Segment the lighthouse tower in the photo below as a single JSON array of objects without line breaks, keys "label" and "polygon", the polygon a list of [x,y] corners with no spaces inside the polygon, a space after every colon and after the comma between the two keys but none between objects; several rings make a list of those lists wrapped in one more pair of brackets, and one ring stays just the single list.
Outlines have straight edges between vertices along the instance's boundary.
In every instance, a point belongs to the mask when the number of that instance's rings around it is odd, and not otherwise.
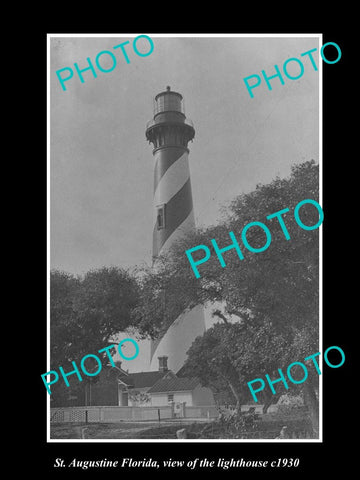
[{"label": "lighthouse tower", "polygon": [[[153,144],[153,154],[155,162],[154,173],[154,199],[153,261],[156,265],[156,259],[160,254],[166,252],[178,240],[195,229],[195,221],[193,207],[188,156],[188,142],[194,138],[195,132],[192,122],[185,118],[182,94],[172,91],[168,85],[167,89],[156,96],[154,102],[154,118],[147,124],[146,135],[147,140]],[[186,353],[196,336],[202,335],[205,330],[205,320],[202,305],[185,311],[174,320],[163,337],[151,343],[151,369],[157,369],[158,357],[168,357],[168,368],[176,372],[182,367],[186,358]]]}]

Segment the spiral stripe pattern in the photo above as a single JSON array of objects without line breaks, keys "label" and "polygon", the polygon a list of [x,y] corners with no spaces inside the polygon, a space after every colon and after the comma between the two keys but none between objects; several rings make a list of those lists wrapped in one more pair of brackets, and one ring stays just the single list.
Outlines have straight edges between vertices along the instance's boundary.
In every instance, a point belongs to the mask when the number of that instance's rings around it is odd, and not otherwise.
[{"label": "spiral stripe pattern", "polygon": [[[167,157],[168,150],[161,150],[157,159],[156,168],[164,172],[160,179],[159,171],[155,173],[155,177],[159,178],[155,188],[154,196],[155,218],[153,233],[153,257],[155,258],[162,252],[168,249],[174,241],[195,228],[190,176],[187,151],[183,152],[166,170],[166,164],[170,163]],[[159,228],[157,218],[157,209],[164,205],[164,228]]]}]

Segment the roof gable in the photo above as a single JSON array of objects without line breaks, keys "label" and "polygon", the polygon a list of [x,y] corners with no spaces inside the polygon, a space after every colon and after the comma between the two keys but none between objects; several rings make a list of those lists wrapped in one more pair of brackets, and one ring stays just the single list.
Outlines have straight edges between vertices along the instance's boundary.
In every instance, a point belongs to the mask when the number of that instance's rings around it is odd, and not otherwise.
[{"label": "roof gable", "polygon": [[151,387],[160,380],[164,377],[168,377],[170,372],[173,375],[173,373],[169,371],[162,372],[160,371],[151,371],[147,372],[141,372],[128,374],[126,377],[119,377],[119,380],[126,385],[130,387],[137,388],[142,388]]},{"label": "roof gable", "polygon": [[192,391],[198,386],[200,382],[198,378],[194,377],[190,378],[186,377],[178,377],[174,376],[170,378],[163,378],[159,380],[149,389],[147,393],[156,393],[184,391]]}]

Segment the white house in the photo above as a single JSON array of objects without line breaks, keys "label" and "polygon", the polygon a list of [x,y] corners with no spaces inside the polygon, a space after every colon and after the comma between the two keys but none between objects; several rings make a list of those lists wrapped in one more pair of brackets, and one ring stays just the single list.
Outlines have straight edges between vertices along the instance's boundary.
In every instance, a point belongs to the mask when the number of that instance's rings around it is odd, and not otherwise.
[{"label": "white house", "polygon": [[165,406],[172,402],[179,403],[185,402],[187,406],[205,406],[216,405],[212,391],[208,388],[201,386],[199,379],[195,378],[177,377],[172,371],[171,374],[158,380],[146,393],[150,396],[150,406]]},{"label": "white house", "polygon": [[114,367],[110,367],[104,370],[99,377],[98,382],[92,386],[91,395],[91,405],[112,405],[137,407],[164,406],[172,405],[178,407],[179,403],[188,406],[208,406],[215,405],[213,394],[210,389],[201,386],[199,379],[195,378],[179,377],[172,371],[167,368],[167,356],[159,357],[159,369],[154,371],[147,371],[143,372],[129,373],[122,369],[120,363]]},{"label": "white house", "polygon": [[151,406],[148,390],[159,380],[168,375],[172,375],[173,373],[169,371],[163,371],[151,371],[134,373],[130,374],[126,373],[118,378],[119,399],[118,406]]}]

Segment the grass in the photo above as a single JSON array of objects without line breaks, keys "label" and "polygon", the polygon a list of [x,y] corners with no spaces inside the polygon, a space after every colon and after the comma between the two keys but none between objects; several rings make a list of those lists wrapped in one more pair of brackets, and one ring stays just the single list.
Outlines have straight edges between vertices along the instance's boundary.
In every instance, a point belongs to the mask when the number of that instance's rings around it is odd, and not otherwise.
[{"label": "grass", "polygon": [[[83,434],[85,439],[112,439],[135,438],[148,438],[146,437],[138,436],[140,432],[152,431],[158,429],[158,423],[152,422],[141,423],[131,422],[119,422],[115,423],[65,423],[51,424],[50,433],[50,439],[81,439]],[[182,427],[183,423],[173,423],[173,421],[171,426],[175,436],[175,431]]]},{"label": "grass", "polygon": [[249,432],[228,432],[225,427],[218,422],[190,422],[185,420],[181,421],[163,421],[160,426],[157,422],[128,422],[106,423],[79,423],[51,424],[51,439],[79,439],[83,438],[90,439],[176,439],[176,431],[182,428],[186,428],[188,438],[256,438],[261,439],[272,438],[276,438],[284,424],[288,427],[290,438],[309,438],[312,434],[311,423],[309,419],[305,414],[300,416],[295,414],[268,414],[261,416],[261,420],[257,421],[253,430]]},{"label": "grass", "polygon": [[182,428],[186,428],[187,438],[264,438],[273,438],[277,437],[283,425],[287,425],[289,434],[293,435],[295,431],[301,433],[300,437],[295,435],[290,438],[310,438],[311,434],[311,424],[306,420],[274,419],[260,422],[257,423],[255,429],[249,432],[243,432],[229,433],[215,422],[211,422],[205,425],[203,422],[199,423],[189,423],[185,425],[180,423],[176,423],[159,426],[156,424],[148,424],[148,425],[133,423],[72,423],[51,425],[51,439],[79,439],[83,438],[88,439],[154,439],[169,438],[176,439],[176,431]]}]

